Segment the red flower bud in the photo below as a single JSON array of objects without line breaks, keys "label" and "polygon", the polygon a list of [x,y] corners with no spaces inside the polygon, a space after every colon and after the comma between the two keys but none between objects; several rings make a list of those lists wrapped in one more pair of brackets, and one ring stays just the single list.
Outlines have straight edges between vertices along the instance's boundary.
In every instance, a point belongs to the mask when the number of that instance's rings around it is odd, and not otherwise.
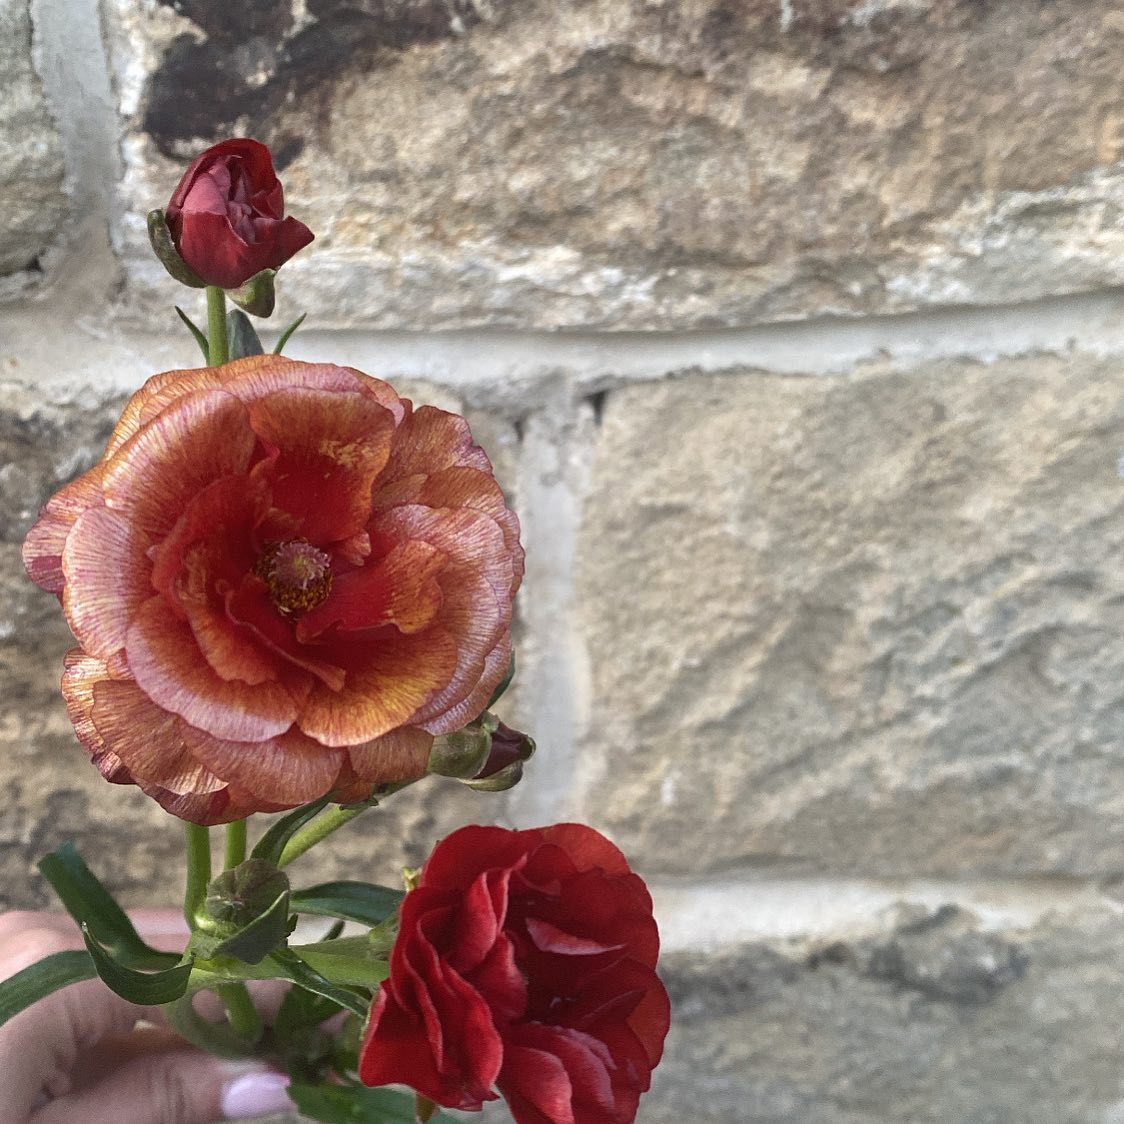
[{"label": "red flower bud", "polygon": [[205,282],[228,290],[237,288],[265,269],[276,269],[313,240],[313,233],[294,217],[285,218],[283,188],[276,176],[269,149],[257,141],[238,137],[208,148],[192,163],[177,186],[166,209],[166,220],[175,246],[186,265]]}]

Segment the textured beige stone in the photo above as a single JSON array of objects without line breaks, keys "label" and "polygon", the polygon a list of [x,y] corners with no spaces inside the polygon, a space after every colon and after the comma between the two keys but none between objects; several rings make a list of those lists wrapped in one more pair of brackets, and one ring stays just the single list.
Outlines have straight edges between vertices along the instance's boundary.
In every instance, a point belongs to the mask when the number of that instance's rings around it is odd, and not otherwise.
[{"label": "textured beige stone", "polygon": [[1035,1120],[1055,1124],[1106,1124],[1120,1119],[1124,1088],[1119,1065],[1120,1021],[1124,1013],[1124,950],[1118,916],[1108,910],[1077,919],[1049,919],[1024,930],[982,931],[972,917],[948,908],[928,916],[903,917],[894,933],[860,942],[839,942],[809,951],[761,944],[742,947],[708,960],[683,954],[667,958],[661,968],[671,992],[675,1016],[665,1058],[641,1107],[636,1124],[901,1124],[1010,1124]]},{"label": "textured beige stone", "polygon": [[0,72],[3,76],[0,101],[0,295],[19,286],[19,280],[5,280],[11,275],[36,274],[41,268],[40,257],[54,241],[69,209],[63,190],[63,160],[61,143],[31,59],[32,28],[27,0],[0,0]]},{"label": "textured beige stone", "polygon": [[947,361],[915,370],[870,369],[845,378],[775,377],[747,370],[624,388],[608,393],[579,546],[578,605],[591,665],[592,710],[582,758],[586,816],[610,830],[642,870],[694,871],[746,862],[802,871],[898,874],[1116,870],[1124,849],[1124,619],[1124,486],[1116,471],[1124,434],[1121,363],[1045,356],[985,365]]},{"label": "textured beige stone", "polygon": [[165,201],[188,156],[221,136],[244,131],[270,142],[283,162],[292,210],[311,225],[319,240],[283,271],[285,309],[310,309],[315,323],[426,327],[484,324],[662,329],[730,325],[817,314],[897,311],[939,304],[1020,300],[1123,282],[1124,107],[1118,73],[1124,37],[1115,0],[1063,0],[1035,5],[982,4],[975,0],[457,0],[309,0],[297,21],[288,3],[235,5],[199,0],[168,6],[109,0],[126,129],[126,197],[132,209],[122,232],[134,299],[171,291],[144,247],[143,213]]},{"label": "textured beige stone", "polygon": [[[50,891],[34,871],[36,861],[66,839],[74,840],[100,876],[131,906],[172,902],[180,892],[183,847],[181,826],[131,786],[110,787],[85,759],[67,717],[59,691],[63,655],[74,643],[55,598],[36,589],[23,573],[19,546],[39,507],[60,485],[98,460],[125,399],[104,396],[92,387],[51,402],[20,384],[0,387],[0,788],[6,795],[0,814],[0,908],[53,905]],[[420,866],[437,839],[465,823],[503,821],[507,802],[505,796],[473,792],[454,782],[431,777],[369,812],[298,862],[293,875],[301,885],[336,878],[355,878],[399,886],[403,866]],[[492,450],[500,476],[514,483],[516,445],[509,425],[493,415],[468,410],[476,438]],[[459,410],[461,401],[436,385],[403,382],[398,389],[417,400]],[[256,817],[253,832],[264,830],[269,818]]]}]

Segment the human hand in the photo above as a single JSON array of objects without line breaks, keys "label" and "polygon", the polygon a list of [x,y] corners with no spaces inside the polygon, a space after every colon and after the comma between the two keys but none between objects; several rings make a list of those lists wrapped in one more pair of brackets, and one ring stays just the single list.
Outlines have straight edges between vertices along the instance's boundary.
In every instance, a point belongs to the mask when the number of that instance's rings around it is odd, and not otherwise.
[{"label": "human hand", "polygon": [[[0,1124],[212,1124],[217,1121],[251,1118],[292,1109],[285,1077],[259,1062],[227,1062],[194,1049],[168,1029],[159,1009],[138,1006],[118,997],[96,979],[58,990],[0,1027]],[[62,914],[14,912],[0,915],[0,979],[5,979],[52,953],[84,947],[72,920]],[[179,951],[189,935],[181,914],[171,911],[138,911],[130,915],[141,936],[156,947]]]}]

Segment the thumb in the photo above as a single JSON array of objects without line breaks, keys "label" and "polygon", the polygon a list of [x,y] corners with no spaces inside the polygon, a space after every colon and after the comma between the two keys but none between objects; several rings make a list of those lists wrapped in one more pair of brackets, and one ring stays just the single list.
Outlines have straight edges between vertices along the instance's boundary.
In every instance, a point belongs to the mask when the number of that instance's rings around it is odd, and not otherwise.
[{"label": "thumb", "polygon": [[195,1051],[174,1051],[139,1056],[121,1066],[95,1086],[50,1102],[32,1117],[32,1124],[171,1124],[213,1124],[217,1121],[249,1119],[294,1109],[285,1092],[289,1078],[254,1062],[223,1062]]}]

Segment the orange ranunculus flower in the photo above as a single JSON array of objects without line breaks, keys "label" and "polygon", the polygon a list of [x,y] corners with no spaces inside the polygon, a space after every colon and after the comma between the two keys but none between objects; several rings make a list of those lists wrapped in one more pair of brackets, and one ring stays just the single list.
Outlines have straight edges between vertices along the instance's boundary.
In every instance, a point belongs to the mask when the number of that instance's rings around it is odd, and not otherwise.
[{"label": "orange ranunculus flower", "polygon": [[129,401],[101,462],[46,503],[24,546],[25,567],[36,584],[58,595],[80,647],[68,654],[62,689],[80,740],[108,780],[135,784],[179,817],[208,825],[300,804],[332,791],[345,800],[362,799],[375,785],[422,775],[434,736],[456,730],[478,715],[509,666],[512,602],[524,568],[517,521],[463,418],[428,406],[416,410],[387,384],[351,369],[268,356],[155,376]]}]

